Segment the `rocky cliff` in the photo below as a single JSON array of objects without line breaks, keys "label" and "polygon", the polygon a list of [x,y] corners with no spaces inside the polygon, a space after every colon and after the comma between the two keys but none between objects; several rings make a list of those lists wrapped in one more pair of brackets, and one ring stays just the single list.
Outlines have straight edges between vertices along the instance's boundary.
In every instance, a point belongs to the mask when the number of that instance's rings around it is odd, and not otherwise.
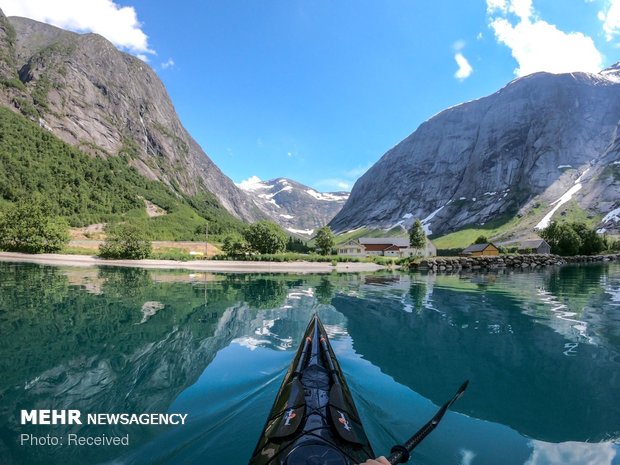
[{"label": "rocky cliff", "polygon": [[291,233],[304,237],[308,237],[314,234],[315,230],[327,224],[340,210],[349,196],[349,192],[342,192],[322,193],[290,179],[278,178],[267,181],[262,181],[255,176],[237,185],[250,196],[263,212]]},{"label": "rocky cliff", "polygon": [[620,206],[620,142],[618,129],[620,118],[620,67],[616,66],[597,74],[580,73],[558,74],[539,73],[514,80],[495,94],[447,109],[424,123],[412,134],[389,151],[355,184],[348,201],[331,223],[333,229],[340,232],[364,226],[374,228],[409,227],[416,217],[422,219],[428,233],[440,235],[468,226],[480,226],[492,221],[503,223],[516,216],[520,218],[512,230],[513,237],[526,234],[563,214],[587,216],[601,228],[617,230],[620,225],[618,215],[608,214]]},{"label": "rocky cliff", "polygon": [[190,196],[203,196],[212,193],[223,206],[235,216],[247,221],[264,217],[253,203],[206,155],[181,124],[164,86],[153,70],[140,59],[119,51],[107,40],[96,34],[77,34],[28,19],[15,17],[7,18],[0,12],[0,103],[19,111],[65,141],[91,154],[105,157],[124,154],[130,157],[132,165],[145,176],[164,182],[174,191]]}]

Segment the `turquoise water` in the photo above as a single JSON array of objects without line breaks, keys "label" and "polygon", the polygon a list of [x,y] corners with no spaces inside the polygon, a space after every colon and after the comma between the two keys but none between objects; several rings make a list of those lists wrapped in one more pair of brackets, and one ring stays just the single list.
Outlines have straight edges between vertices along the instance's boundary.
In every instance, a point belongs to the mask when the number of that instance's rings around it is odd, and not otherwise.
[{"label": "turquoise water", "polygon": [[[415,453],[411,463],[433,465],[620,465],[620,265],[575,266],[536,272],[442,276],[396,274],[314,275],[288,275],[190,274],[186,272],[104,268],[76,268],[0,263],[0,464],[246,464],[310,316],[318,310],[327,330],[376,453],[385,453],[420,427],[466,378],[471,380],[467,393]],[[20,409],[76,409],[86,413],[188,413],[186,426],[20,425]],[[35,436],[129,436],[129,446],[21,445],[22,434]]]}]

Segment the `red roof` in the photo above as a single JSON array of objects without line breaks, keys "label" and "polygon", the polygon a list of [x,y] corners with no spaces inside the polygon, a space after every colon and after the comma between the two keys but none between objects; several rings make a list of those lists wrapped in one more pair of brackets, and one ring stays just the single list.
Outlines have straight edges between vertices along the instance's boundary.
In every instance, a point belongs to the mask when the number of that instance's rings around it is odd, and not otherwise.
[{"label": "red roof", "polygon": [[364,244],[364,247],[366,251],[383,251],[393,246],[390,244]]}]

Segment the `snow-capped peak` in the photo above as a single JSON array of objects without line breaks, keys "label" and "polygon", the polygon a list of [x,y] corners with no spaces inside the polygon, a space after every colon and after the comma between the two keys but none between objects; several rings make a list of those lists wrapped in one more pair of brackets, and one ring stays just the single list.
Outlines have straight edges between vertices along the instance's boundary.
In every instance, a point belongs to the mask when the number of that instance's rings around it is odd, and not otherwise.
[{"label": "snow-capped peak", "polygon": [[304,236],[311,236],[316,229],[326,225],[341,208],[349,196],[349,192],[335,192],[327,193],[319,192],[309,187],[287,178],[275,178],[264,182],[257,176],[252,176],[247,179],[235,184],[241,189],[247,193],[262,212],[285,229],[294,234]]}]

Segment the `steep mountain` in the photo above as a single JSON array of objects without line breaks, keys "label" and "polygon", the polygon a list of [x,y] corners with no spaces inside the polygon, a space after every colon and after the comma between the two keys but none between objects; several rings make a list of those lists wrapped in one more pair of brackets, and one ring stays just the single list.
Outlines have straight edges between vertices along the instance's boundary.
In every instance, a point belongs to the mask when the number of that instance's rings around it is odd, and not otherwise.
[{"label": "steep mountain", "polygon": [[320,193],[309,187],[292,180],[284,178],[278,178],[267,181],[262,181],[255,176],[237,185],[248,193],[263,212],[291,233],[303,236],[311,236],[315,230],[327,224],[340,210],[348,198],[349,192]]},{"label": "steep mountain", "polygon": [[441,235],[469,226],[480,226],[492,221],[497,225],[512,221],[511,231],[505,235],[506,239],[530,235],[535,228],[561,216],[587,218],[610,231],[618,231],[620,214],[612,214],[620,205],[620,66],[616,65],[598,74],[582,73],[557,74],[539,73],[517,79],[490,96],[447,109],[424,123],[413,133],[389,151],[355,184],[348,202],[330,224],[335,231],[341,232],[365,226],[373,228],[409,227],[416,217],[422,219],[428,234]]},{"label": "steep mountain", "polygon": [[77,34],[29,19],[15,17],[7,18],[0,13],[0,103],[20,112],[66,142],[92,155],[105,158],[125,154],[131,166],[150,179],[163,182],[174,192],[201,201],[219,203],[234,216],[246,220],[262,219],[262,214],[240,189],[216,167],[181,124],[163,84],[152,69],[140,59],[117,50],[109,41],[96,34]]},{"label": "steep mountain", "polygon": [[45,207],[49,215],[63,217],[71,226],[78,227],[94,224],[127,221],[144,230],[151,239],[168,240],[203,240],[207,220],[210,233],[220,235],[243,228],[243,223],[226,211],[212,194],[193,197],[178,193],[162,182],[149,179],[130,166],[130,158],[125,154],[107,157],[100,157],[89,155],[66,143],[24,116],[0,105],[0,211],[6,202],[33,201],[33,196],[49,203]]}]

